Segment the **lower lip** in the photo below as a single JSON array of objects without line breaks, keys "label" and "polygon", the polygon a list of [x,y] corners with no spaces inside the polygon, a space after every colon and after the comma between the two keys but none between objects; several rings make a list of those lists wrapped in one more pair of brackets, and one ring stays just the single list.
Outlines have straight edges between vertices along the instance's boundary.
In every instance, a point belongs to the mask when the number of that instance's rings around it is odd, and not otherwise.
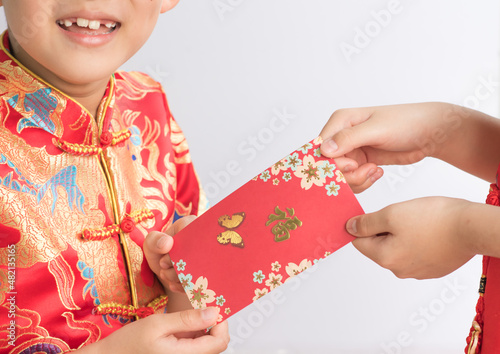
[{"label": "lower lip", "polygon": [[58,25],[59,29],[72,41],[80,45],[87,47],[97,47],[105,45],[109,43],[113,39],[120,27],[118,23],[115,29],[109,33],[105,34],[101,34],[95,35],[79,33],[71,32],[65,29]]}]

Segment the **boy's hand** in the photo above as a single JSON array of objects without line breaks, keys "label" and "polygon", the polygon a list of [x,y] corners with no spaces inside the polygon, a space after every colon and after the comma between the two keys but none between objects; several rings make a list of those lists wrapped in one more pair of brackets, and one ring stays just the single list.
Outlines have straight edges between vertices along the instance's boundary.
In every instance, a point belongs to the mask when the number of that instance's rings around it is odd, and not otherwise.
[{"label": "boy's hand", "polygon": [[443,103],[421,103],[390,106],[344,109],[334,112],[320,134],[323,139],[321,150],[322,154],[331,158],[335,158],[337,166],[344,174],[345,178],[355,193],[359,193],[368,188],[383,175],[383,171],[378,165],[401,164],[412,164],[437,153],[450,139],[458,114],[462,113],[459,107]]},{"label": "boy's hand", "polygon": [[[82,348],[81,353],[130,353],[173,353],[177,354],[204,353],[219,353],[225,350],[229,342],[228,326],[225,321],[213,327],[207,335],[203,335],[203,330],[215,324],[219,313],[218,308],[211,307],[201,310],[191,310],[167,314],[156,314],[126,325],[97,343]],[[194,333],[190,338],[179,338],[176,333]]]},{"label": "boy's hand", "polygon": [[167,229],[166,233],[156,232],[152,232],[148,234],[144,242],[144,252],[148,263],[151,268],[163,285],[166,291],[168,290],[179,293],[184,293],[184,290],[179,280],[169,255],[168,254],[173,246],[174,242],[173,236],[194,220],[197,218],[193,215],[189,215],[178,220]]},{"label": "boy's hand", "polygon": [[389,269],[399,278],[415,278],[419,279],[436,278],[449,274],[467,262],[475,255],[473,243],[476,240],[469,240],[471,233],[462,231],[460,220],[464,220],[467,214],[466,210],[471,203],[464,200],[440,197],[428,197],[391,205],[379,211],[351,218],[347,223],[347,229],[350,233],[358,238],[352,244],[362,253],[383,267]]}]

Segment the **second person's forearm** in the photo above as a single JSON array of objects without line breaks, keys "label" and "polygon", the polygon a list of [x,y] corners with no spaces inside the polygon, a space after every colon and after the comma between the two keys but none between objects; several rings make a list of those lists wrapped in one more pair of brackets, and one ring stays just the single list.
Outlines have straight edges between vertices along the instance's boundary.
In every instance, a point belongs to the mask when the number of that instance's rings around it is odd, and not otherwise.
[{"label": "second person's forearm", "polygon": [[429,146],[433,148],[431,156],[438,158],[474,175],[492,183],[495,179],[497,168],[500,161],[500,120],[487,115],[481,112],[454,105],[450,105],[444,108],[442,119],[447,121],[447,129],[440,132],[435,132],[430,134],[430,140],[426,142]]}]

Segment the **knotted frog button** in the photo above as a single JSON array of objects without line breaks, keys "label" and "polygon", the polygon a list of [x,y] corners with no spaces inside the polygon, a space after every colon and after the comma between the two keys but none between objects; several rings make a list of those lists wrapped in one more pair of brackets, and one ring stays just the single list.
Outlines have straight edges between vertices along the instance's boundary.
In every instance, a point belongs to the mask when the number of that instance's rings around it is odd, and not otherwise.
[{"label": "knotted frog button", "polygon": [[113,134],[108,131],[106,131],[102,133],[100,137],[100,141],[102,146],[106,147],[110,145],[112,145],[111,144],[113,140]]},{"label": "knotted frog button", "polygon": [[121,228],[123,232],[128,233],[132,232],[135,229],[136,225],[134,220],[130,217],[125,217],[127,218],[124,218],[120,225]]}]

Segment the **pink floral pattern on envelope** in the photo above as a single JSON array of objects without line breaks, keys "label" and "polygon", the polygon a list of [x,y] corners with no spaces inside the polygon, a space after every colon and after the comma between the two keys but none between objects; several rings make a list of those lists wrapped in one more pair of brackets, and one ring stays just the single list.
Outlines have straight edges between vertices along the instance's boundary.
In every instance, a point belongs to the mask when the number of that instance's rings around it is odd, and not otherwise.
[{"label": "pink floral pattern on envelope", "polygon": [[308,143],[304,145],[296,151],[274,164],[271,168],[264,171],[259,175],[254,178],[254,180],[260,179],[265,182],[272,181],[273,185],[278,185],[282,181],[287,182],[291,180],[292,176],[297,177],[300,181],[300,185],[303,189],[307,190],[314,186],[321,187],[325,187],[327,196],[334,196],[338,195],[341,185],[346,183],[345,179],[340,170],[336,170],[336,165],[328,160],[322,158],[320,151],[321,138],[317,137],[312,143]]}]

